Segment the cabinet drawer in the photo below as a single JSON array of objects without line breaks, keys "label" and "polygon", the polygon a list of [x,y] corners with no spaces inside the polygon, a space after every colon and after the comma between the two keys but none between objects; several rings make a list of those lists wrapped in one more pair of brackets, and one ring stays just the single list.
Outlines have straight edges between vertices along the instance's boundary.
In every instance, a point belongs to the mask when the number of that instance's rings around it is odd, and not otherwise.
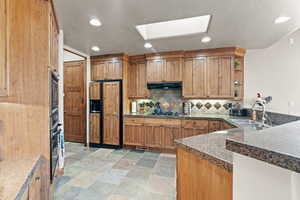
[{"label": "cabinet drawer", "polygon": [[150,126],[150,124],[155,126],[156,125],[164,126],[175,127],[180,127],[180,120],[174,119],[163,119],[149,118],[145,118],[144,121],[145,124],[149,124]]},{"label": "cabinet drawer", "polygon": [[213,132],[218,131],[221,129],[221,122],[220,121],[216,121],[212,120],[213,121],[209,121],[209,132]]},{"label": "cabinet drawer", "polygon": [[207,129],[208,129],[208,120],[183,120],[182,123],[182,127],[185,128],[204,129],[202,130]]},{"label": "cabinet drawer", "polygon": [[124,123],[127,124],[132,124],[136,123],[140,124],[144,123],[144,119],[146,118],[124,118]]}]

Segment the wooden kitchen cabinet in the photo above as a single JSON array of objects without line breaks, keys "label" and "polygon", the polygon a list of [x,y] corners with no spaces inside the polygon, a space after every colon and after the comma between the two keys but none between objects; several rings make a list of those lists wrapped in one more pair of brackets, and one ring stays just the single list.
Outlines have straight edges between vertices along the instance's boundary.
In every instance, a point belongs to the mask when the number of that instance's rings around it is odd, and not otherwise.
[{"label": "wooden kitchen cabinet", "polygon": [[181,82],[182,80],[182,58],[166,58],[164,62],[165,70],[163,76],[163,80],[167,82]]},{"label": "wooden kitchen cabinet", "polygon": [[183,78],[183,96],[186,98],[206,98],[207,96],[207,91],[206,70],[206,58],[204,57],[200,57],[198,58],[189,58],[185,59],[184,63]]},{"label": "wooden kitchen cabinet", "polygon": [[209,120],[209,132],[213,132],[221,130],[221,123],[223,122],[219,121]]},{"label": "wooden kitchen cabinet", "polygon": [[100,144],[100,117],[101,117],[99,113],[91,113],[90,116],[90,143],[96,144]]},{"label": "wooden kitchen cabinet", "polygon": [[131,98],[145,98],[149,97],[149,92],[147,88],[146,73],[146,63],[144,62],[138,62],[134,63],[131,63],[128,69],[128,97]]},{"label": "wooden kitchen cabinet", "polygon": [[113,80],[122,79],[123,75],[121,74],[123,73],[122,66],[122,60],[116,59],[108,60],[110,61],[94,60],[92,58],[91,71],[91,78],[93,81],[102,80]]},{"label": "wooden kitchen cabinet", "polygon": [[233,89],[234,76],[233,59],[231,56],[222,56],[220,57],[208,57],[207,60],[207,91],[208,89],[207,94],[209,98],[234,98]]},{"label": "wooden kitchen cabinet", "polygon": [[0,96],[6,96],[8,92],[8,78],[7,59],[7,53],[8,45],[7,47],[8,42],[7,37],[7,0],[1,0],[0,3],[0,28],[1,32],[0,37]]},{"label": "wooden kitchen cabinet", "polygon": [[145,131],[143,127],[143,124],[134,123],[130,124],[131,123],[126,123],[124,126],[124,144],[128,145],[139,146],[143,146],[145,145],[146,137]]},{"label": "wooden kitchen cabinet", "polygon": [[148,60],[147,63],[147,82],[163,82],[165,70],[164,67],[164,61],[161,59],[157,60]]},{"label": "wooden kitchen cabinet", "polygon": [[148,59],[147,62],[147,82],[154,82],[152,83],[159,82],[181,82],[182,80],[182,59],[181,57],[177,58],[173,58],[168,58],[152,59]]},{"label": "wooden kitchen cabinet", "polygon": [[180,120],[169,119],[139,118],[124,118],[124,136],[123,141],[125,145],[137,146],[141,147],[152,148],[157,148],[167,150],[175,150],[174,138],[180,138],[177,136],[181,134],[181,128],[180,124],[181,124]]},{"label": "wooden kitchen cabinet", "polygon": [[99,100],[101,98],[100,89],[100,82],[94,82],[90,83],[90,99],[95,100]]},{"label": "wooden kitchen cabinet", "polygon": [[28,194],[29,200],[40,200],[41,198],[42,183],[41,180],[41,167],[38,167],[35,171],[33,176],[29,184],[28,190]]},{"label": "wooden kitchen cabinet", "polygon": [[56,18],[54,12],[53,5],[51,4],[49,4],[49,51],[50,53],[49,60],[50,58],[49,65],[52,70],[58,70],[58,50],[59,36],[59,32],[57,23]]}]

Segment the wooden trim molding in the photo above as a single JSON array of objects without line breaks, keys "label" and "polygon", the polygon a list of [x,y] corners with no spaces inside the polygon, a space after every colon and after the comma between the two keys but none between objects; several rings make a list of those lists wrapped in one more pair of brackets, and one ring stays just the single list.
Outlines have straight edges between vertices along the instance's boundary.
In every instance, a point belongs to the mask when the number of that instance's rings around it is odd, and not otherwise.
[{"label": "wooden trim molding", "polygon": [[111,54],[103,55],[95,56],[91,56],[91,62],[95,61],[96,62],[100,62],[98,61],[102,62],[103,60],[103,62],[110,61],[114,59],[116,59],[118,61],[122,60],[124,61],[128,61],[129,59],[128,55],[124,53],[120,53],[118,54]]},{"label": "wooden trim molding", "polygon": [[0,96],[8,96],[9,86],[9,67],[8,69],[9,62],[8,58],[9,50],[9,35],[10,37],[9,30],[8,11],[8,5],[9,1],[5,0],[1,1],[0,9],[5,11],[1,13],[0,23],[0,27],[3,31],[2,27],[4,30],[1,35],[0,38],[0,56],[4,58],[0,63],[0,80],[4,81],[0,84]]}]

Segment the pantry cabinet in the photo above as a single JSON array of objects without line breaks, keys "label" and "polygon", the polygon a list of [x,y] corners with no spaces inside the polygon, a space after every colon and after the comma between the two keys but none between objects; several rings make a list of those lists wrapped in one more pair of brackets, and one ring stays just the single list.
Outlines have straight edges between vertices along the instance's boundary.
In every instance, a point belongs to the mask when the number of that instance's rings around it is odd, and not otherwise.
[{"label": "pantry cabinet", "polygon": [[7,37],[7,0],[1,0],[0,3],[0,28],[1,32],[0,37],[0,96],[6,96],[8,91],[8,81],[7,56],[7,47],[8,42]]},{"label": "pantry cabinet", "polygon": [[143,62],[132,62],[129,67],[128,70],[128,97],[131,98],[145,98],[149,97],[149,92],[147,88],[146,73],[146,63],[145,61]]},{"label": "pantry cabinet", "polygon": [[156,82],[181,82],[182,80],[182,58],[180,57],[178,58],[174,57],[176,58],[170,57],[172,58],[148,58],[147,61],[147,82],[155,83]]}]

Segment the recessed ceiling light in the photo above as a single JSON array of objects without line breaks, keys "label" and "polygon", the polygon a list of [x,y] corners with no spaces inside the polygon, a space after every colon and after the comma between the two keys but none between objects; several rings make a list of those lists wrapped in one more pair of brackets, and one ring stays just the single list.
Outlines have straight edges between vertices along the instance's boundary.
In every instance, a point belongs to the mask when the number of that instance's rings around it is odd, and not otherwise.
[{"label": "recessed ceiling light", "polygon": [[152,48],[152,44],[148,42],[144,44],[144,47],[147,49]]},{"label": "recessed ceiling light", "polygon": [[203,40],[200,40],[204,43],[207,43],[211,41],[211,38],[207,36],[201,39]]},{"label": "recessed ceiling light", "polygon": [[94,26],[101,26],[102,24],[99,19],[95,18],[94,18],[90,20],[89,23]]},{"label": "recessed ceiling light", "polygon": [[278,24],[286,22],[290,20],[291,18],[292,17],[285,16],[281,16],[277,18],[276,17],[275,24]]},{"label": "recessed ceiling light", "polygon": [[101,49],[97,46],[93,46],[91,49],[96,52],[99,52],[100,50]]},{"label": "recessed ceiling light", "polygon": [[211,15],[207,15],[203,16],[200,16],[189,18],[180,19],[168,21],[159,22],[150,24],[145,24],[136,26],[136,28],[140,34],[144,39],[145,40],[163,38],[173,37],[180,36],[195,34],[200,33],[207,32],[209,23],[211,18]]}]

